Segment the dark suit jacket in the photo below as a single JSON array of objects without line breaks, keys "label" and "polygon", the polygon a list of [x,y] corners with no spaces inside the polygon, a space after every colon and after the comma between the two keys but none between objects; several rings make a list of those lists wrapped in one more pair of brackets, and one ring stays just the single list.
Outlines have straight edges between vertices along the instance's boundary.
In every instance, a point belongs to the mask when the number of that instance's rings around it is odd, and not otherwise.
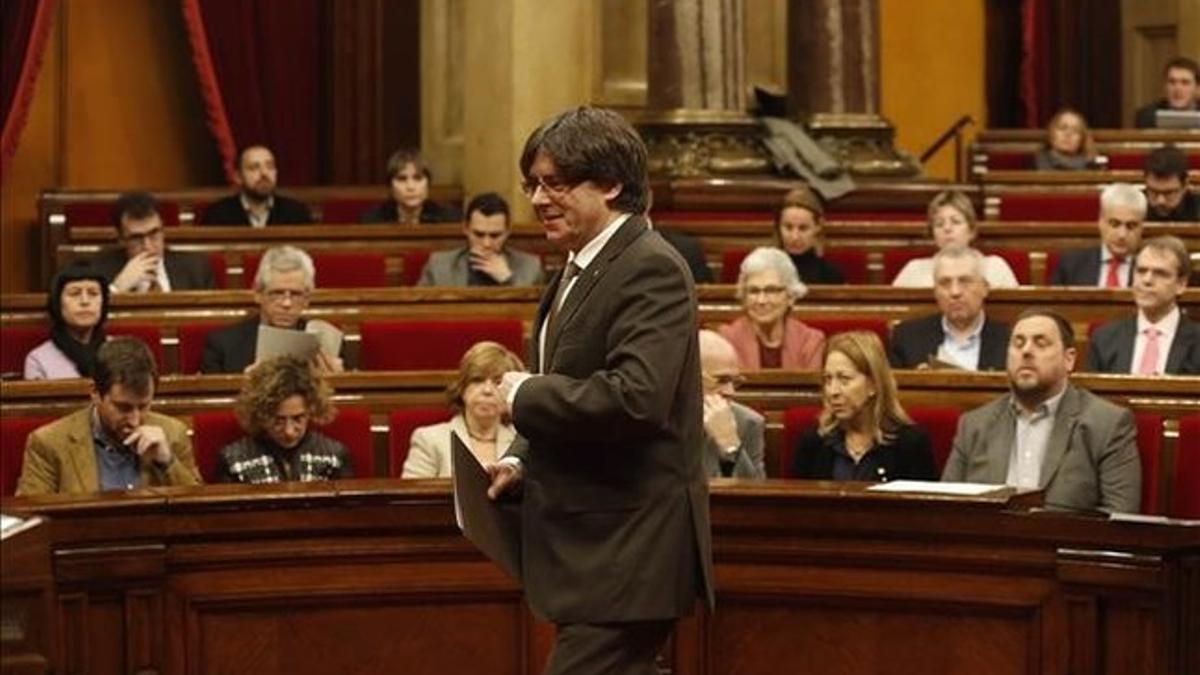
[{"label": "dark suit jacket", "polygon": [[[1059,286],[1098,286],[1101,263],[1101,250],[1099,246],[1085,249],[1079,249],[1064,251],[1061,255],[1050,279],[1050,285]],[[1129,278],[1126,283],[1132,286],[1134,265],[1130,265]]]},{"label": "dark suit jacket", "polygon": [[[463,214],[456,208],[425,200],[418,218],[419,223],[463,223]],[[368,211],[361,216],[359,222],[365,224],[380,224],[389,223],[394,224],[398,222],[397,203],[393,200],[389,199]]]},{"label": "dark suit jacket", "polygon": [[[242,206],[239,194],[235,194],[212,203],[205,210],[199,224],[218,225],[250,225],[249,216]],[[276,193],[267,223],[269,225],[292,224],[312,224],[314,220],[307,206],[301,202]]]},{"label": "dark suit jacket", "polygon": [[[516,391],[512,421],[522,437],[511,451],[524,460],[522,576],[527,598],[535,612],[557,623],[600,623],[663,620],[691,613],[698,595],[712,601],[711,560],[707,482],[700,451],[704,443],[695,290],[682,258],[637,215],[623,224],[578,279],[556,317],[557,327],[547,341],[544,374],[525,381]],[[546,288],[535,325],[540,329],[561,275]],[[538,336],[534,332],[530,365],[538,366]]]},{"label": "dark suit jacket", "polygon": [[[914,425],[900,427],[891,443],[877,446],[871,450],[871,454],[876,453],[887,480],[923,480],[936,481],[938,478],[928,434],[921,428]],[[794,478],[805,479],[832,480],[836,453],[833,446],[833,436],[822,437],[814,425],[805,430],[797,441],[793,462],[792,473]]]},{"label": "dark suit jacket", "polygon": [[678,251],[685,261],[692,275],[694,282],[698,284],[707,284],[713,282],[712,272],[708,265],[702,246],[697,238],[685,233],[659,229],[655,229],[661,236]]},{"label": "dark suit jacket", "polygon": [[1183,198],[1176,208],[1160,217],[1152,208],[1147,211],[1146,222],[1161,222],[1200,221],[1200,195],[1190,191],[1185,193]]},{"label": "dark suit jacket", "polygon": [[[895,368],[913,368],[927,361],[930,356],[936,355],[945,338],[941,313],[904,321],[895,326],[888,348],[889,363]],[[986,316],[980,337],[980,353],[978,370],[1005,370],[1010,329],[1007,325],[995,322]]]},{"label": "dark suit jacket", "polygon": [[[1132,412],[1100,397],[1068,384],[1056,414],[1041,468],[1039,484],[1047,507],[1061,509],[1121,511],[1135,514],[1140,508],[1141,469],[1136,442],[1136,429]],[[1012,409],[1013,398],[1011,393],[961,415],[951,454],[943,471],[942,481],[1005,484],[1016,432],[1016,419]]]},{"label": "dark suit jacket", "polygon": [[[196,253],[176,252],[168,250],[164,258],[164,264],[170,285],[172,290],[194,290],[215,289],[215,284],[213,272],[206,256]],[[111,283],[129,261],[124,249],[114,249],[100,255],[90,261],[91,267],[95,269]]]},{"label": "dark suit jacket", "polygon": [[[206,374],[227,373],[240,374],[255,361],[257,337],[260,317],[256,315],[235,324],[208,334],[205,342],[201,368],[201,372]],[[343,340],[340,354],[344,367],[348,369],[352,367],[346,355],[346,344]],[[303,330],[306,321],[302,318],[298,329]]]},{"label": "dark suit jacket", "polygon": [[[1095,372],[1129,374],[1131,369],[1137,329],[1137,315],[1106,323],[1096,330],[1089,341],[1085,370]],[[1200,323],[1189,320],[1186,316],[1182,316],[1169,350],[1165,370],[1167,374],[1180,375],[1200,375]]]}]

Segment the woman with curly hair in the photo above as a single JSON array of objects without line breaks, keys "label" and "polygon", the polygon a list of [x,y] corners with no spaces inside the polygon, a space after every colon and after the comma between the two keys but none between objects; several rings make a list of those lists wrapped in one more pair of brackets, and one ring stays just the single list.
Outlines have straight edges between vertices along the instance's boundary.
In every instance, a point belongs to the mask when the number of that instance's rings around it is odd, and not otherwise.
[{"label": "woman with curly hair", "polygon": [[353,477],[353,469],[347,447],[309,427],[311,422],[326,423],[337,414],[331,403],[332,390],[306,362],[290,357],[280,357],[263,363],[250,370],[235,406],[238,419],[247,436],[223,448],[218,457],[217,482],[238,483],[269,483],[341,479]]}]

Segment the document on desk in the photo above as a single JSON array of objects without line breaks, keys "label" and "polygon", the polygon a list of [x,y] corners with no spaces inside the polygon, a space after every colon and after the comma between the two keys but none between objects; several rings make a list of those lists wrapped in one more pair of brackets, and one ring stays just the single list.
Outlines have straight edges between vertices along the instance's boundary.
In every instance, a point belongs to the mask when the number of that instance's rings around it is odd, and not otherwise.
[{"label": "document on desk", "polygon": [[314,334],[296,330],[276,328],[272,326],[260,325],[258,329],[255,355],[257,361],[263,361],[280,356],[290,356],[307,361],[315,355],[319,347],[319,338]]},{"label": "document on desk", "polygon": [[902,493],[913,492],[965,496],[978,496],[1004,489],[1007,486],[994,484],[966,483],[907,480],[898,480],[869,486],[867,491]]},{"label": "document on desk", "polygon": [[520,502],[502,499],[494,501],[488,498],[487,491],[491,481],[486,471],[459,436],[451,430],[452,462],[452,479],[457,523],[467,539],[477,546],[484,554],[499,565],[515,580],[521,581],[521,537]]}]

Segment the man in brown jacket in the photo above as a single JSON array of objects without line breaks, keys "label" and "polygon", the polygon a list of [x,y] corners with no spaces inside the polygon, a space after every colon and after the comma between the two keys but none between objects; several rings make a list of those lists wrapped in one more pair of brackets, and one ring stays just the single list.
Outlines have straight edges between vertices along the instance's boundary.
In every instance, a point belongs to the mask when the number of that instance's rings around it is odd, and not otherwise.
[{"label": "man in brown jacket", "polygon": [[200,481],[186,427],[180,420],[148,411],[155,393],[157,374],[153,357],[145,345],[135,338],[116,338],[102,345],[97,352],[90,406],[33,431],[28,438],[16,495],[87,493],[150,486],[197,485]]}]

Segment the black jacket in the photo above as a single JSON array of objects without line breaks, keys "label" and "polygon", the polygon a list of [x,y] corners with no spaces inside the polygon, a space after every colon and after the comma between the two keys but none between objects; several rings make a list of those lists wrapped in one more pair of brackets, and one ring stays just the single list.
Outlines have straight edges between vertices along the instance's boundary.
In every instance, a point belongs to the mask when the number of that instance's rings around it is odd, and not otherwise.
[{"label": "black jacket", "polygon": [[[1106,323],[1097,329],[1089,340],[1086,362],[1084,369],[1091,372],[1129,374],[1131,370],[1137,327],[1137,315]],[[1182,315],[1168,354],[1165,370],[1166,374],[1181,375],[1200,375],[1200,324]]]},{"label": "black jacket", "polygon": [[[250,225],[250,218],[241,203],[240,194],[235,194],[210,204],[199,220],[200,224],[215,225]],[[312,224],[314,220],[307,206],[296,200],[276,194],[267,220],[267,225]]]},{"label": "black jacket", "polygon": [[[882,470],[880,474],[884,480],[896,480],[901,479],[938,481],[929,434],[919,427],[912,425],[900,427],[891,443],[872,448],[867,456],[879,453],[876,458]],[[806,429],[797,441],[793,460],[792,477],[802,479],[832,480],[835,455],[833,434],[822,438],[815,425]]]},{"label": "black jacket", "polygon": [[[456,208],[427,200],[423,203],[418,222],[423,223],[463,223],[463,214]],[[363,224],[394,224],[398,223],[397,201],[389,199],[368,211],[361,216],[359,222]]]},{"label": "black jacket", "polygon": [[[259,316],[255,315],[235,324],[209,333],[205,342],[201,370],[204,374],[229,373],[240,374],[255,361],[258,327],[261,321]],[[340,356],[346,369],[351,368],[346,351],[346,344],[343,340]],[[306,321],[301,318],[298,329],[303,330]]]},{"label": "black jacket", "polygon": [[[895,368],[914,368],[927,361],[930,356],[936,355],[945,338],[941,313],[903,321],[894,328],[888,347],[889,363]],[[1007,325],[993,321],[986,317],[980,336],[980,353],[978,370],[1005,370],[1010,329]]]},{"label": "black jacket", "polygon": [[[1101,249],[1098,245],[1090,248],[1065,251],[1061,253],[1057,264],[1050,278],[1050,286],[1084,286],[1099,287],[1098,283],[1101,265]],[[1127,285],[1132,286],[1134,265],[1129,265],[1129,277]]]},{"label": "black jacket", "polygon": [[[215,288],[214,275],[207,256],[198,253],[176,252],[168,250],[163,260],[171,290],[203,290]],[[125,249],[115,249],[103,253],[90,261],[90,265],[111,283],[129,261]]]}]

